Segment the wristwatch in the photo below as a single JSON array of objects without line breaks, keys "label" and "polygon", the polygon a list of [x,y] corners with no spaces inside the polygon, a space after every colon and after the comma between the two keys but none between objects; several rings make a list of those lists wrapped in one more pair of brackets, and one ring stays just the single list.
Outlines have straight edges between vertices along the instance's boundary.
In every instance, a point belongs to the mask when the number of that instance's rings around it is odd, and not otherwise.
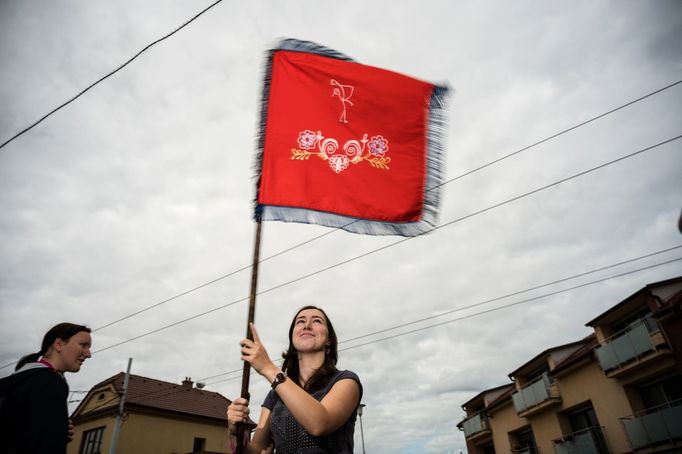
[{"label": "wristwatch", "polygon": [[272,389],[274,390],[278,385],[282,383],[286,380],[286,375],[285,377],[284,373],[280,372],[275,377],[271,385]]}]

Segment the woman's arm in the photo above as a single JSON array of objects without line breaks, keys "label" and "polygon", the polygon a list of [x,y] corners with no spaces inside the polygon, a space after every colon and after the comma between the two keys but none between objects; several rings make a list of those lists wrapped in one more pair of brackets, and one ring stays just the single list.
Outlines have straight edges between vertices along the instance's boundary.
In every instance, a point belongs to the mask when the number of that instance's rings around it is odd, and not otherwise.
[{"label": "woman's arm", "polygon": [[[317,400],[289,378],[276,387],[276,392],[294,417],[308,433],[314,436],[320,436],[328,434],[341,427],[357,408],[360,398],[360,386],[354,379],[343,379],[334,384],[322,401]],[[253,342],[247,339],[243,341],[242,352],[242,359],[250,363],[256,371],[272,383],[280,370],[270,359],[265,349],[260,342],[258,334],[252,323]]]},{"label": "woman's arm", "polygon": [[294,417],[305,429],[309,433],[314,436],[322,436],[333,432],[342,426],[351,416],[359,404],[360,396],[359,384],[354,379],[342,379],[333,385],[331,389],[321,401],[317,400],[291,380],[286,380],[275,389],[278,395]]},{"label": "woman's arm", "polygon": [[[272,442],[270,434],[270,410],[262,407],[258,423],[250,443],[245,446],[245,454],[266,454],[271,453]],[[227,414],[228,424],[228,430],[231,446],[236,446],[237,440],[237,424],[248,421],[249,408],[247,399],[238,398],[228,406]]]}]

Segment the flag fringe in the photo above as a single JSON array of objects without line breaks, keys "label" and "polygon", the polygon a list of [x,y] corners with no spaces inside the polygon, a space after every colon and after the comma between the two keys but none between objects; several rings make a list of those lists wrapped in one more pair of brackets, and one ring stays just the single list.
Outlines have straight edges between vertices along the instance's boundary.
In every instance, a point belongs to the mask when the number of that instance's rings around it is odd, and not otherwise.
[{"label": "flag fringe", "polygon": [[424,192],[424,204],[421,219],[415,222],[385,222],[354,218],[337,214],[293,207],[266,205],[257,204],[262,168],[269,98],[272,76],[272,65],[275,52],[281,50],[312,53],[347,61],[355,61],[349,57],[339,52],[313,42],[290,39],[282,39],[278,45],[266,52],[265,71],[260,109],[259,130],[257,141],[257,150],[254,168],[256,176],[256,187],[254,220],[294,222],[324,225],[328,227],[338,228],[354,233],[376,235],[397,235],[409,237],[423,234],[435,228],[440,200],[441,187],[443,183],[446,122],[446,103],[449,90],[447,86],[434,85],[429,105],[427,141],[427,177]]}]

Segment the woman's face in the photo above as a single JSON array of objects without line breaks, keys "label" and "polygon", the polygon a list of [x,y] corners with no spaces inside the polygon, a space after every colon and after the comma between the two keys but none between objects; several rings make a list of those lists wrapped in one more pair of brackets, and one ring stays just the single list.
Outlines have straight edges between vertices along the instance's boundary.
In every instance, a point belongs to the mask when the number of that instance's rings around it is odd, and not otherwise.
[{"label": "woman's face", "polygon": [[301,353],[305,353],[323,351],[323,353],[329,344],[329,333],[327,325],[327,321],[323,313],[316,309],[304,309],[298,313],[294,321],[294,327],[292,335],[292,342],[296,350]]},{"label": "woman's face", "polygon": [[64,372],[78,372],[86,358],[91,358],[91,337],[89,333],[82,331],[72,336],[66,341],[58,338],[55,342],[55,347],[57,351],[59,360],[59,365],[54,365],[60,370]]}]

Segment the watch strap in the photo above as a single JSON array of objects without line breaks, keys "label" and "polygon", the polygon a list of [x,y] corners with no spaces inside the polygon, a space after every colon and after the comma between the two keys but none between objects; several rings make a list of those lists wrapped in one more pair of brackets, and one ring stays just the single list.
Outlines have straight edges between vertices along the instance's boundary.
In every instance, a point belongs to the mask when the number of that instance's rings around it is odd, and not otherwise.
[{"label": "watch strap", "polygon": [[272,389],[274,390],[278,385],[282,383],[286,380],[286,375],[285,377],[284,373],[280,372],[275,377],[271,385]]}]

